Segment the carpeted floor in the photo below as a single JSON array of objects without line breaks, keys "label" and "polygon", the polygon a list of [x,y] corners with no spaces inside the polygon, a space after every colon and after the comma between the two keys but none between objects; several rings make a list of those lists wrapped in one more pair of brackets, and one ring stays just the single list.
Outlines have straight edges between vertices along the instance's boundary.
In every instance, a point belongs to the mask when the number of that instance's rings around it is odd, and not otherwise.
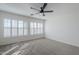
[{"label": "carpeted floor", "polygon": [[79,47],[77,47],[70,45],[59,42],[53,40],[45,39],[38,39],[36,40],[26,41],[13,44],[6,45],[4,46],[0,46],[0,54],[3,55],[79,55]]}]

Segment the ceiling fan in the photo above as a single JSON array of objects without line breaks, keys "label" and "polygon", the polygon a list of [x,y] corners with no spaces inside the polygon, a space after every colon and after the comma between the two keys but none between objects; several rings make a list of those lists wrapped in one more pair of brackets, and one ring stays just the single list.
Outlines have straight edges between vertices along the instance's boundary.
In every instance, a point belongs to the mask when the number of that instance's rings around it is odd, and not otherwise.
[{"label": "ceiling fan", "polygon": [[47,13],[53,12],[53,10],[47,11],[45,11],[45,9],[48,4],[46,3],[45,2],[41,8],[40,6],[40,10],[32,7],[30,8],[38,11],[38,13],[32,14],[31,15],[39,14],[39,13],[43,14],[44,17],[46,12]]}]

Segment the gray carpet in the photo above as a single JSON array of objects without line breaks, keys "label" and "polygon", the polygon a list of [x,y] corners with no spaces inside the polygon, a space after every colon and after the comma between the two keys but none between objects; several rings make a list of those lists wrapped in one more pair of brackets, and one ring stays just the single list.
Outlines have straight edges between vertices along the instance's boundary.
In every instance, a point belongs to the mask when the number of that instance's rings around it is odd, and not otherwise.
[{"label": "gray carpet", "polygon": [[53,40],[45,39],[38,39],[36,40],[27,41],[23,42],[19,42],[14,44],[4,45],[6,46],[0,46],[0,54],[3,55],[79,55],[79,47],[77,47],[70,45],[59,42]]}]

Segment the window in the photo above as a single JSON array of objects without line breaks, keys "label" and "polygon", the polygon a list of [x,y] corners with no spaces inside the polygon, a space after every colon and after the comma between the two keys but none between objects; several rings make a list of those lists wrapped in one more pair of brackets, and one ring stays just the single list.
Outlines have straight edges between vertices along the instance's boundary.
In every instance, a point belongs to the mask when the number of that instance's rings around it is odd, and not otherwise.
[{"label": "window", "polygon": [[43,24],[39,22],[30,22],[30,34],[33,35],[42,34],[43,32]]},{"label": "window", "polygon": [[43,23],[38,23],[38,33],[41,34],[43,33]]},{"label": "window", "polygon": [[43,33],[44,28],[43,23],[41,23],[41,31],[42,35]]},{"label": "window", "polygon": [[33,30],[34,28],[34,34],[37,34],[37,23],[35,21],[33,26],[34,26]]},{"label": "window", "polygon": [[17,36],[17,20],[12,20],[12,36]]},{"label": "window", "polygon": [[18,21],[18,34],[19,36],[23,36],[23,21]]},{"label": "window", "polygon": [[[27,36],[28,34],[32,35],[36,35],[43,34],[43,23],[41,22],[34,21],[32,22],[30,21],[28,22],[21,20],[16,19],[18,20],[15,19],[10,19],[6,18],[8,19],[4,19],[4,37],[12,37],[23,36]],[[30,30],[30,32],[27,31]],[[29,26],[29,24],[30,24],[30,25]],[[29,28],[28,29],[28,27],[29,27]]]},{"label": "window", "polygon": [[4,19],[4,27],[6,27],[10,28],[11,26],[11,20],[9,19]]},{"label": "window", "polygon": [[10,19],[4,19],[4,37],[13,37],[26,35],[28,34],[27,30],[28,32],[28,26],[27,22],[21,21],[22,20],[18,20],[14,19],[16,20]]},{"label": "window", "polygon": [[34,33],[34,27],[33,24],[34,26],[33,22],[30,22],[30,34],[33,35]]},{"label": "window", "polygon": [[40,34],[40,29],[41,31],[40,24],[40,23],[38,23],[38,34]]},{"label": "window", "polygon": [[11,35],[11,20],[9,19],[4,19],[4,37],[10,37]]},{"label": "window", "polygon": [[28,33],[28,26],[27,22],[24,22],[24,35],[27,35]]}]

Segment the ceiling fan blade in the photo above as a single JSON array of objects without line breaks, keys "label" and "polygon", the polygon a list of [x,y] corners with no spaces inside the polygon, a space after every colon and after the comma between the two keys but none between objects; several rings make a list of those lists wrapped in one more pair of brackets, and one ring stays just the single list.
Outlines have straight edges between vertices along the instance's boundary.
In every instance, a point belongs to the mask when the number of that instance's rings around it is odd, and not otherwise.
[{"label": "ceiling fan blade", "polygon": [[43,11],[47,5],[47,3],[44,3],[43,7],[42,8]]},{"label": "ceiling fan blade", "polygon": [[35,8],[32,7],[30,8],[38,11],[41,11]]},{"label": "ceiling fan blade", "polygon": [[40,12],[36,13],[34,14],[39,14]]},{"label": "ceiling fan blade", "polygon": [[49,12],[53,12],[53,10],[49,11],[44,11],[44,13]]},{"label": "ceiling fan blade", "polygon": [[30,15],[32,16],[36,14],[39,14],[40,12],[33,14]]}]

